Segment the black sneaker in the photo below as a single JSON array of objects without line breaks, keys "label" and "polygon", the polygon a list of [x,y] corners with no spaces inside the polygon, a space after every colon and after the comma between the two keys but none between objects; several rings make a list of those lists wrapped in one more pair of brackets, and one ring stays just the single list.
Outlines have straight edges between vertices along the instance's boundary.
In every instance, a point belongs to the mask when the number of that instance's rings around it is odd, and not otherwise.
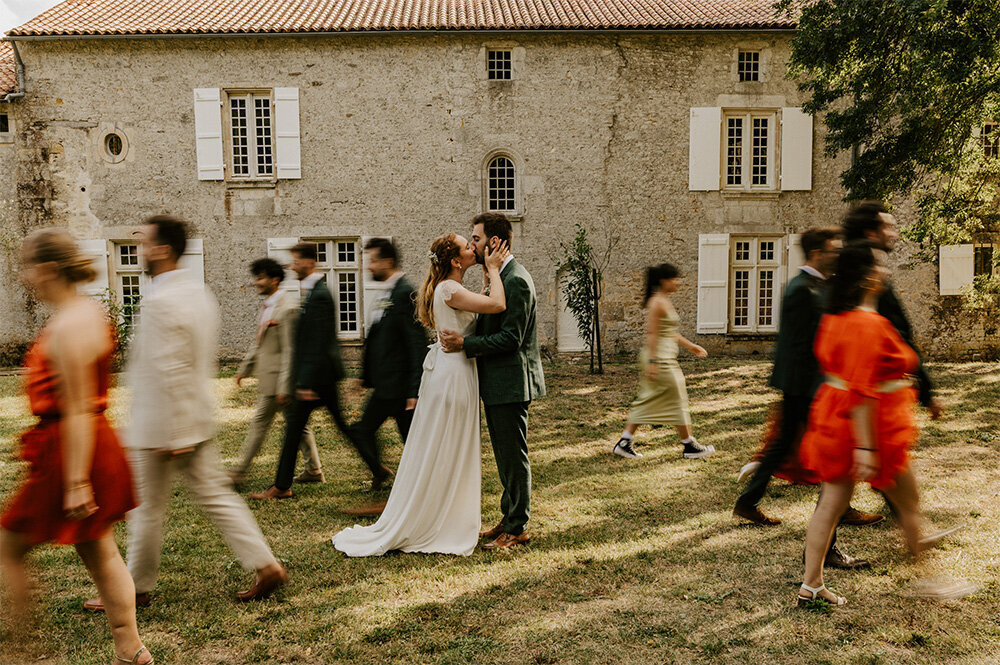
[{"label": "black sneaker", "polygon": [[613,453],[624,458],[632,459],[641,458],[643,455],[635,451],[633,447],[633,441],[622,437],[615,445],[613,449]]},{"label": "black sneaker", "polygon": [[705,446],[692,439],[692,440],[684,443],[684,448],[682,452],[682,457],[690,459],[703,458],[711,455],[715,453],[714,447],[710,445]]}]

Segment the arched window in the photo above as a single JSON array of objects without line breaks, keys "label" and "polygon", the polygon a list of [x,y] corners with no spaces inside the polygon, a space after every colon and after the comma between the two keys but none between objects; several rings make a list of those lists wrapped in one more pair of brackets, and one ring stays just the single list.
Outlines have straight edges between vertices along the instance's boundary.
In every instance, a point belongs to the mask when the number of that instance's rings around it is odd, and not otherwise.
[{"label": "arched window", "polygon": [[487,169],[487,196],[488,210],[492,212],[514,212],[516,208],[516,174],[514,162],[510,157],[499,155],[489,161]]}]

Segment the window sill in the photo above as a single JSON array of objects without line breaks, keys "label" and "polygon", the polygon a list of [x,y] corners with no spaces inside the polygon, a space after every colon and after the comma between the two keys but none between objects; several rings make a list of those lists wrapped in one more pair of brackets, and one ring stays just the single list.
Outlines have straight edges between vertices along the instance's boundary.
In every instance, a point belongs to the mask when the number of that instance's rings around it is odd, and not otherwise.
[{"label": "window sill", "polygon": [[262,189],[275,188],[277,184],[277,180],[254,180],[242,181],[228,180],[226,184],[227,189]]},{"label": "window sill", "polygon": [[771,200],[778,200],[780,192],[776,190],[760,191],[732,190],[721,190],[722,196],[725,199]]},{"label": "window sill", "polygon": [[731,332],[723,334],[726,340],[735,342],[744,341],[777,341],[778,335],[776,332]]},{"label": "window sill", "polygon": [[487,213],[499,213],[505,215],[508,220],[512,222],[519,222],[523,221],[524,213],[515,213],[507,211],[497,211],[491,210]]}]

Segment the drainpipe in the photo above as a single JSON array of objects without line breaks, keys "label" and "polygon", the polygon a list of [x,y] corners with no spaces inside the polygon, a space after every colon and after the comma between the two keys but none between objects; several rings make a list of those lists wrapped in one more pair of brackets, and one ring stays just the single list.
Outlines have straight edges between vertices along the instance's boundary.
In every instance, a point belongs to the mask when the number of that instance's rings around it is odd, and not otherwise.
[{"label": "drainpipe", "polygon": [[16,99],[24,98],[25,94],[25,69],[24,64],[21,58],[15,40],[8,40],[12,47],[16,64],[16,72],[18,87],[18,91],[7,94],[1,101],[6,103]]}]

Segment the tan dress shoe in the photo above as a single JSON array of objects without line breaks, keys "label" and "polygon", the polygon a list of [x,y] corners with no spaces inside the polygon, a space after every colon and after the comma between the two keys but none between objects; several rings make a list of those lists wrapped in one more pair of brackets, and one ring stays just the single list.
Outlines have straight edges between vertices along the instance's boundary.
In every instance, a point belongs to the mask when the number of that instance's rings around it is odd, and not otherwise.
[{"label": "tan dress shoe", "polygon": [[294,482],[303,483],[321,483],[325,482],[325,476],[322,470],[316,472],[305,470],[294,478]]},{"label": "tan dress shoe", "polygon": [[880,514],[866,513],[853,508],[849,507],[840,520],[839,524],[854,526],[864,526],[876,524],[881,522],[886,518]]},{"label": "tan dress shoe", "polygon": [[247,496],[252,499],[264,500],[273,499],[284,499],[291,498],[293,495],[291,489],[283,490],[283,491],[274,486],[269,487],[265,492],[252,493]]},{"label": "tan dress shoe", "polygon": [[494,540],[505,532],[503,520],[502,520],[497,523],[497,525],[490,529],[479,533],[479,539]]},{"label": "tan dress shoe", "polygon": [[386,501],[382,501],[355,507],[342,509],[341,512],[354,516],[379,516],[384,510],[386,505]]},{"label": "tan dress shoe", "polygon": [[[85,601],[83,605],[84,610],[97,613],[105,611],[105,608],[100,598],[96,598]],[[137,593],[135,597],[135,603],[136,607],[146,607],[150,605],[151,601],[151,597],[149,593]]]},{"label": "tan dress shoe", "polygon": [[275,566],[259,571],[252,587],[247,590],[237,592],[236,597],[237,601],[242,602],[248,602],[265,599],[269,596],[277,589],[287,583],[289,577],[285,568],[280,563]]},{"label": "tan dress shoe", "polygon": [[530,543],[530,536],[526,531],[518,535],[504,533],[492,541],[483,545],[483,549],[494,550],[503,550]]},{"label": "tan dress shoe", "polygon": [[757,506],[745,506],[737,503],[733,510],[733,516],[741,518],[758,525],[765,526],[773,526],[782,524],[780,519],[767,517]]}]

